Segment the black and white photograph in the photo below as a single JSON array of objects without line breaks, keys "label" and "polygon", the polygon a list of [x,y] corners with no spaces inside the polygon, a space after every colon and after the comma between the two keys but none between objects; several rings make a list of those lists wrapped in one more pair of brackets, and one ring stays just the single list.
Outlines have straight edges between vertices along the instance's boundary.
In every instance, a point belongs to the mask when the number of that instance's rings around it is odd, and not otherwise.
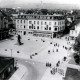
[{"label": "black and white photograph", "polygon": [[0,0],[0,80],[80,80],[80,1],[78,0]]}]

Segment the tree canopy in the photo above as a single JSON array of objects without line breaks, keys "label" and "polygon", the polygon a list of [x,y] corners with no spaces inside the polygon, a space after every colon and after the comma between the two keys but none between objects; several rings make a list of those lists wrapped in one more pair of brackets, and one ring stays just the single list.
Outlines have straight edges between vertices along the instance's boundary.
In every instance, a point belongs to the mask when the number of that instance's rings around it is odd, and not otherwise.
[{"label": "tree canopy", "polygon": [[75,43],[73,47],[75,51],[80,52],[80,34],[79,34],[75,41]]}]

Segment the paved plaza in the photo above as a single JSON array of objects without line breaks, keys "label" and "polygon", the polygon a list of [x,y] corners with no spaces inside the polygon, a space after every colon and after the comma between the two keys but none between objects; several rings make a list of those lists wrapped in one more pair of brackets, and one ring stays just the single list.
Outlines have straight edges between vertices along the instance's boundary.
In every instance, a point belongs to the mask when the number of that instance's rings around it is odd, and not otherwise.
[{"label": "paved plaza", "polygon": [[[17,36],[15,36],[11,39],[7,39],[0,42],[0,55],[2,56],[6,56],[13,57],[19,60],[19,65],[17,66],[21,67],[17,72],[16,74],[16,71],[13,77],[12,78],[14,77],[14,79],[10,79],[10,80],[14,80],[15,78],[20,76],[21,74],[19,75],[18,73],[21,72],[22,72],[22,75],[23,74],[21,78],[21,79],[24,80],[27,78],[24,76],[28,75],[28,76],[30,75],[26,74],[28,72],[29,74],[29,71],[27,67],[27,65],[24,65],[27,64],[27,61],[30,65],[34,65],[35,62],[38,67],[35,66],[35,67],[37,70],[36,72],[40,73],[38,78],[35,79],[38,80],[50,80],[48,79],[53,80],[62,80],[62,78],[63,76],[58,73],[54,74],[56,75],[51,75],[50,71],[51,71],[52,68],[56,67],[57,62],[60,61],[61,64],[63,62],[63,58],[66,57],[68,58],[69,52],[68,48],[70,47],[71,40],[70,43],[67,42],[70,42],[65,39],[65,36],[60,39],[61,38],[56,38],[52,39],[40,37],[28,36],[23,36],[21,40],[23,44],[24,45],[19,45],[17,42]],[[51,63],[51,67],[46,67],[46,63],[48,62]],[[21,59],[25,61],[26,62],[22,62],[24,63],[26,64],[24,64],[18,59]],[[40,68],[39,65],[40,67],[42,64],[45,66]],[[15,77],[15,75],[16,75],[18,74],[18,76]],[[31,58],[30,60],[30,56],[32,56]],[[31,80],[30,78],[27,80]],[[24,70],[22,69],[23,67],[24,69]],[[24,67],[26,66],[26,68]],[[23,77],[24,77],[23,79],[22,78]],[[20,80],[20,78],[18,79]],[[35,54],[36,53],[38,54]],[[41,69],[42,68],[44,69]],[[23,70],[20,70],[21,69]],[[42,71],[44,72],[41,72]]]}]

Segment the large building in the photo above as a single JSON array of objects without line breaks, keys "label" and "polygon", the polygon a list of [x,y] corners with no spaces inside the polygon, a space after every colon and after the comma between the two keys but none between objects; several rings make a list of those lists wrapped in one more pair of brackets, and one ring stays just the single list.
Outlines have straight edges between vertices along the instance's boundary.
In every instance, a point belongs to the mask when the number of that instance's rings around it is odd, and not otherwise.
[{"label": "large building", "polygon": [[63,15],[58,15],[60,14],[56,15],[58,14],[50,15],[44,15],[30,14],[21,14],[17,16],[16,21],[16,29],[18,34],[25,35],[30,35],[37,36],[48,37],[53,38],[57,36],[55,35],[59,32],[62,32],[65,28],[65,19]]},{"label": "large building", "polygon": [[1,57],[0,55],[0,80],[9,80],[6,78],[9,78],[11,74],[14,70],[14,58],[5,57]]}]

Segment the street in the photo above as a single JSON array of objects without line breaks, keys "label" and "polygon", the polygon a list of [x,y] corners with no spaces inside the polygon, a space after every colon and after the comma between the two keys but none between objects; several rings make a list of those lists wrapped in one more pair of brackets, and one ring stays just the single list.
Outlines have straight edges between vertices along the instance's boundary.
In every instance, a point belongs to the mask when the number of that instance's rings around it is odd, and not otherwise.
[{"label": "street", "polygon": [[[50,77],[50,72],[49,68],[47,73],[46,70],[46,62],[50,62],[51,64],[51,68],[55,67],[57,62],[60,61],[61,63],[64,57],[68,57],[68,50],[67,50],[64,48],[63,49],[63,45],[65,47],[69,47],[70,46],[66,43],[69,41],[66,41],[65,36],[61,39],[57,38],[52,39],[44,38],[30,36],[22,37],[22,41],[24,44],[20,46],[17,44],[17,40],[15,35],[13,38],[13,40],[8,40],[8,39],[4,41],[3,40],[0,44],[1,45],[0,50],[0,52],[1,50],[0,55],[4,56],[13,57],[18,59],[18,63],[26,67],[28,71],[23,74],[21,78],[23,80],[41,80],[41,78],[44,77],[42,80],[43,80],[47,79],[45,78],[49,76]],[[33,55],[31,60],[30,58],[30,55],[32,55],[33,53],[34,57]],[[42,38],[45,42],[41,41]],[[50,53],[48,53],[48,50],[50,50]],[[57,44],[57,46],[53,46],[55,45]],[[36,56],[35,54],[36,52],[37,54]],[[45,75],[49,74],[48,76]],[[52,43],[52,44],[49,43],[53,42]],[[58,52],[56,51],[57,49],[58,51]],[[20,72],[22,72],[21,70]],[[28,40],[29,39],[31,40]]]}]

